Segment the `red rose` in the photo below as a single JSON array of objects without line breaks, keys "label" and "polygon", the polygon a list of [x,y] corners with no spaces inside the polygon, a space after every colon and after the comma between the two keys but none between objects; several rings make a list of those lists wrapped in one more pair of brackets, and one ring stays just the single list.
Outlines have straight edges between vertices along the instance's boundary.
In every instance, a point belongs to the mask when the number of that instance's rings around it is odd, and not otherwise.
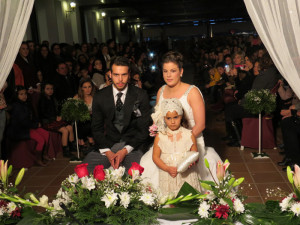
[{"label": "red rose", "polygon": [[144,168],[139,165],[138,163],[134,162],[130,164],[132,164],[133,165],[129,168],[128,173],[131,177],[132,175],[132,171],[135,170],[139,171],[139,175],[141,175],[143,173],[144,169]]},{"label": "red rose", "polygon": [[75,170],[75,172],[78,176],[80,178],[84,177],[89,175],[89,173],[87,169],[88,163],[84,163],[86,164],[80,164],[76,166],[74,170]]},{"label": "red rose", "polygon": [[105,167],[102,165],[97,165],[94,170],[93,173],[95,179],[99,181],[101,181],[105,179],[105,173],[103,169]]}]

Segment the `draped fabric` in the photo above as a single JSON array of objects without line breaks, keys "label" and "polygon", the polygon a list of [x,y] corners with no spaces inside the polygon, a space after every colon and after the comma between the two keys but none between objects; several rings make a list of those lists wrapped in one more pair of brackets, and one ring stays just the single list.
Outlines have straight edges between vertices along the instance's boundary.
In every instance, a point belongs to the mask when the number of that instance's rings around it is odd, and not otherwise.
[{"label": "draped fabric", "polygon": [[248,13],[262,41],[269,53],[275,65],[284,78],[285,78],[297,96],[300,97],[300,30],[300,0],[244,0]]},{"label": "draped fabric", "polygon": [[27,28],[27,26],[31,13],[34,2],[34,0],[1,0],[0,3],[0,89],[2,88],[9,73],[12,68],[12,66],[17,54]]}]

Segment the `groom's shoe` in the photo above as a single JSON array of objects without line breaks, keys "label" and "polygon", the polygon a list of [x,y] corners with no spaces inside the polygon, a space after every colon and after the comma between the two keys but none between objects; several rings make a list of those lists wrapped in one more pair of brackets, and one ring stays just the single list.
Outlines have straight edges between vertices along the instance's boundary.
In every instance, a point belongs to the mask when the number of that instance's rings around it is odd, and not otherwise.
[{"label": "groom's shoe", "polygon": [[289,158],[285,157],[281,162],[277,162],[278,165],[281,166],[287,166],[291,164],[292,160]]},{"label": "groom's shoe", "polygon": [[233,140],[229,142],[228,141],[227,146],[232,147],[240,147],[240,144],[237,140]]},{"label": "groom's shoe", "polygon": [[[291,164],[286,166],[290,166],[291,170],[294,171],[294,165],[296,164]],[[281,169],[286,172],[287,171],[287,167],[285,167],[283,168]]]},{"label": "groom's shoe", "polygon": [[230,141],[234,138],[230,135],[227,135],[221,138],[223,142],[224,141]]}]

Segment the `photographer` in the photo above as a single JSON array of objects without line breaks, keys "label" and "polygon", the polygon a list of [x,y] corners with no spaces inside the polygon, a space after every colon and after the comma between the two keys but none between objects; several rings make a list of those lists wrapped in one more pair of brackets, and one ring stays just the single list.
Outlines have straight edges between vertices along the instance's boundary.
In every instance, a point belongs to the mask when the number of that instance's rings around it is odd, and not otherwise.
[{"label": "photographer", "polygon": [[104,88],[105,87],[110,86],[112,83],[112,79],[110,78],[110,74],[111,70],[109,69],[108,68],[105,72],[105,83],[101,84],[99,88],[99,90]]},{"label": "photographer", "polygon": [[[298,98],[298,102],[296,104],[292,104],[289,108],[290,109],[282,109],[280,113],[283,117],[282,118],[281,125],[284,147],[286,155],[285,159],[281,162],[278,163],[278,165],[283,166],[291,166],[292,170],[295,164],[299,164],[300,162],[300,137],[299,139],[300,133],[300,102]],[[287,168],[283,168],[284,172]]]}]

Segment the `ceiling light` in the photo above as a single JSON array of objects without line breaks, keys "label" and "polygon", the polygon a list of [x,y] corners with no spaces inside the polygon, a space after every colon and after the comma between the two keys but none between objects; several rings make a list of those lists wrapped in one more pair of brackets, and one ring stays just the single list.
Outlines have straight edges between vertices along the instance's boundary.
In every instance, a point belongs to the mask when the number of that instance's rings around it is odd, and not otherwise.
[{"label": "ceiling light", "polygon": [[125,23],[125,19],[122,19],[121,22],[123,25]]},{"label": "ceiling light", "polygon": [[101,16],[104,17],[106,16],[106,13],[105,12],[101,12]]},{"label": "ceiling light", "polygon": [[70,6],[72,10],[73,9],[74,10],[76,6],[76,3],[74,2],[70,2]]}]

